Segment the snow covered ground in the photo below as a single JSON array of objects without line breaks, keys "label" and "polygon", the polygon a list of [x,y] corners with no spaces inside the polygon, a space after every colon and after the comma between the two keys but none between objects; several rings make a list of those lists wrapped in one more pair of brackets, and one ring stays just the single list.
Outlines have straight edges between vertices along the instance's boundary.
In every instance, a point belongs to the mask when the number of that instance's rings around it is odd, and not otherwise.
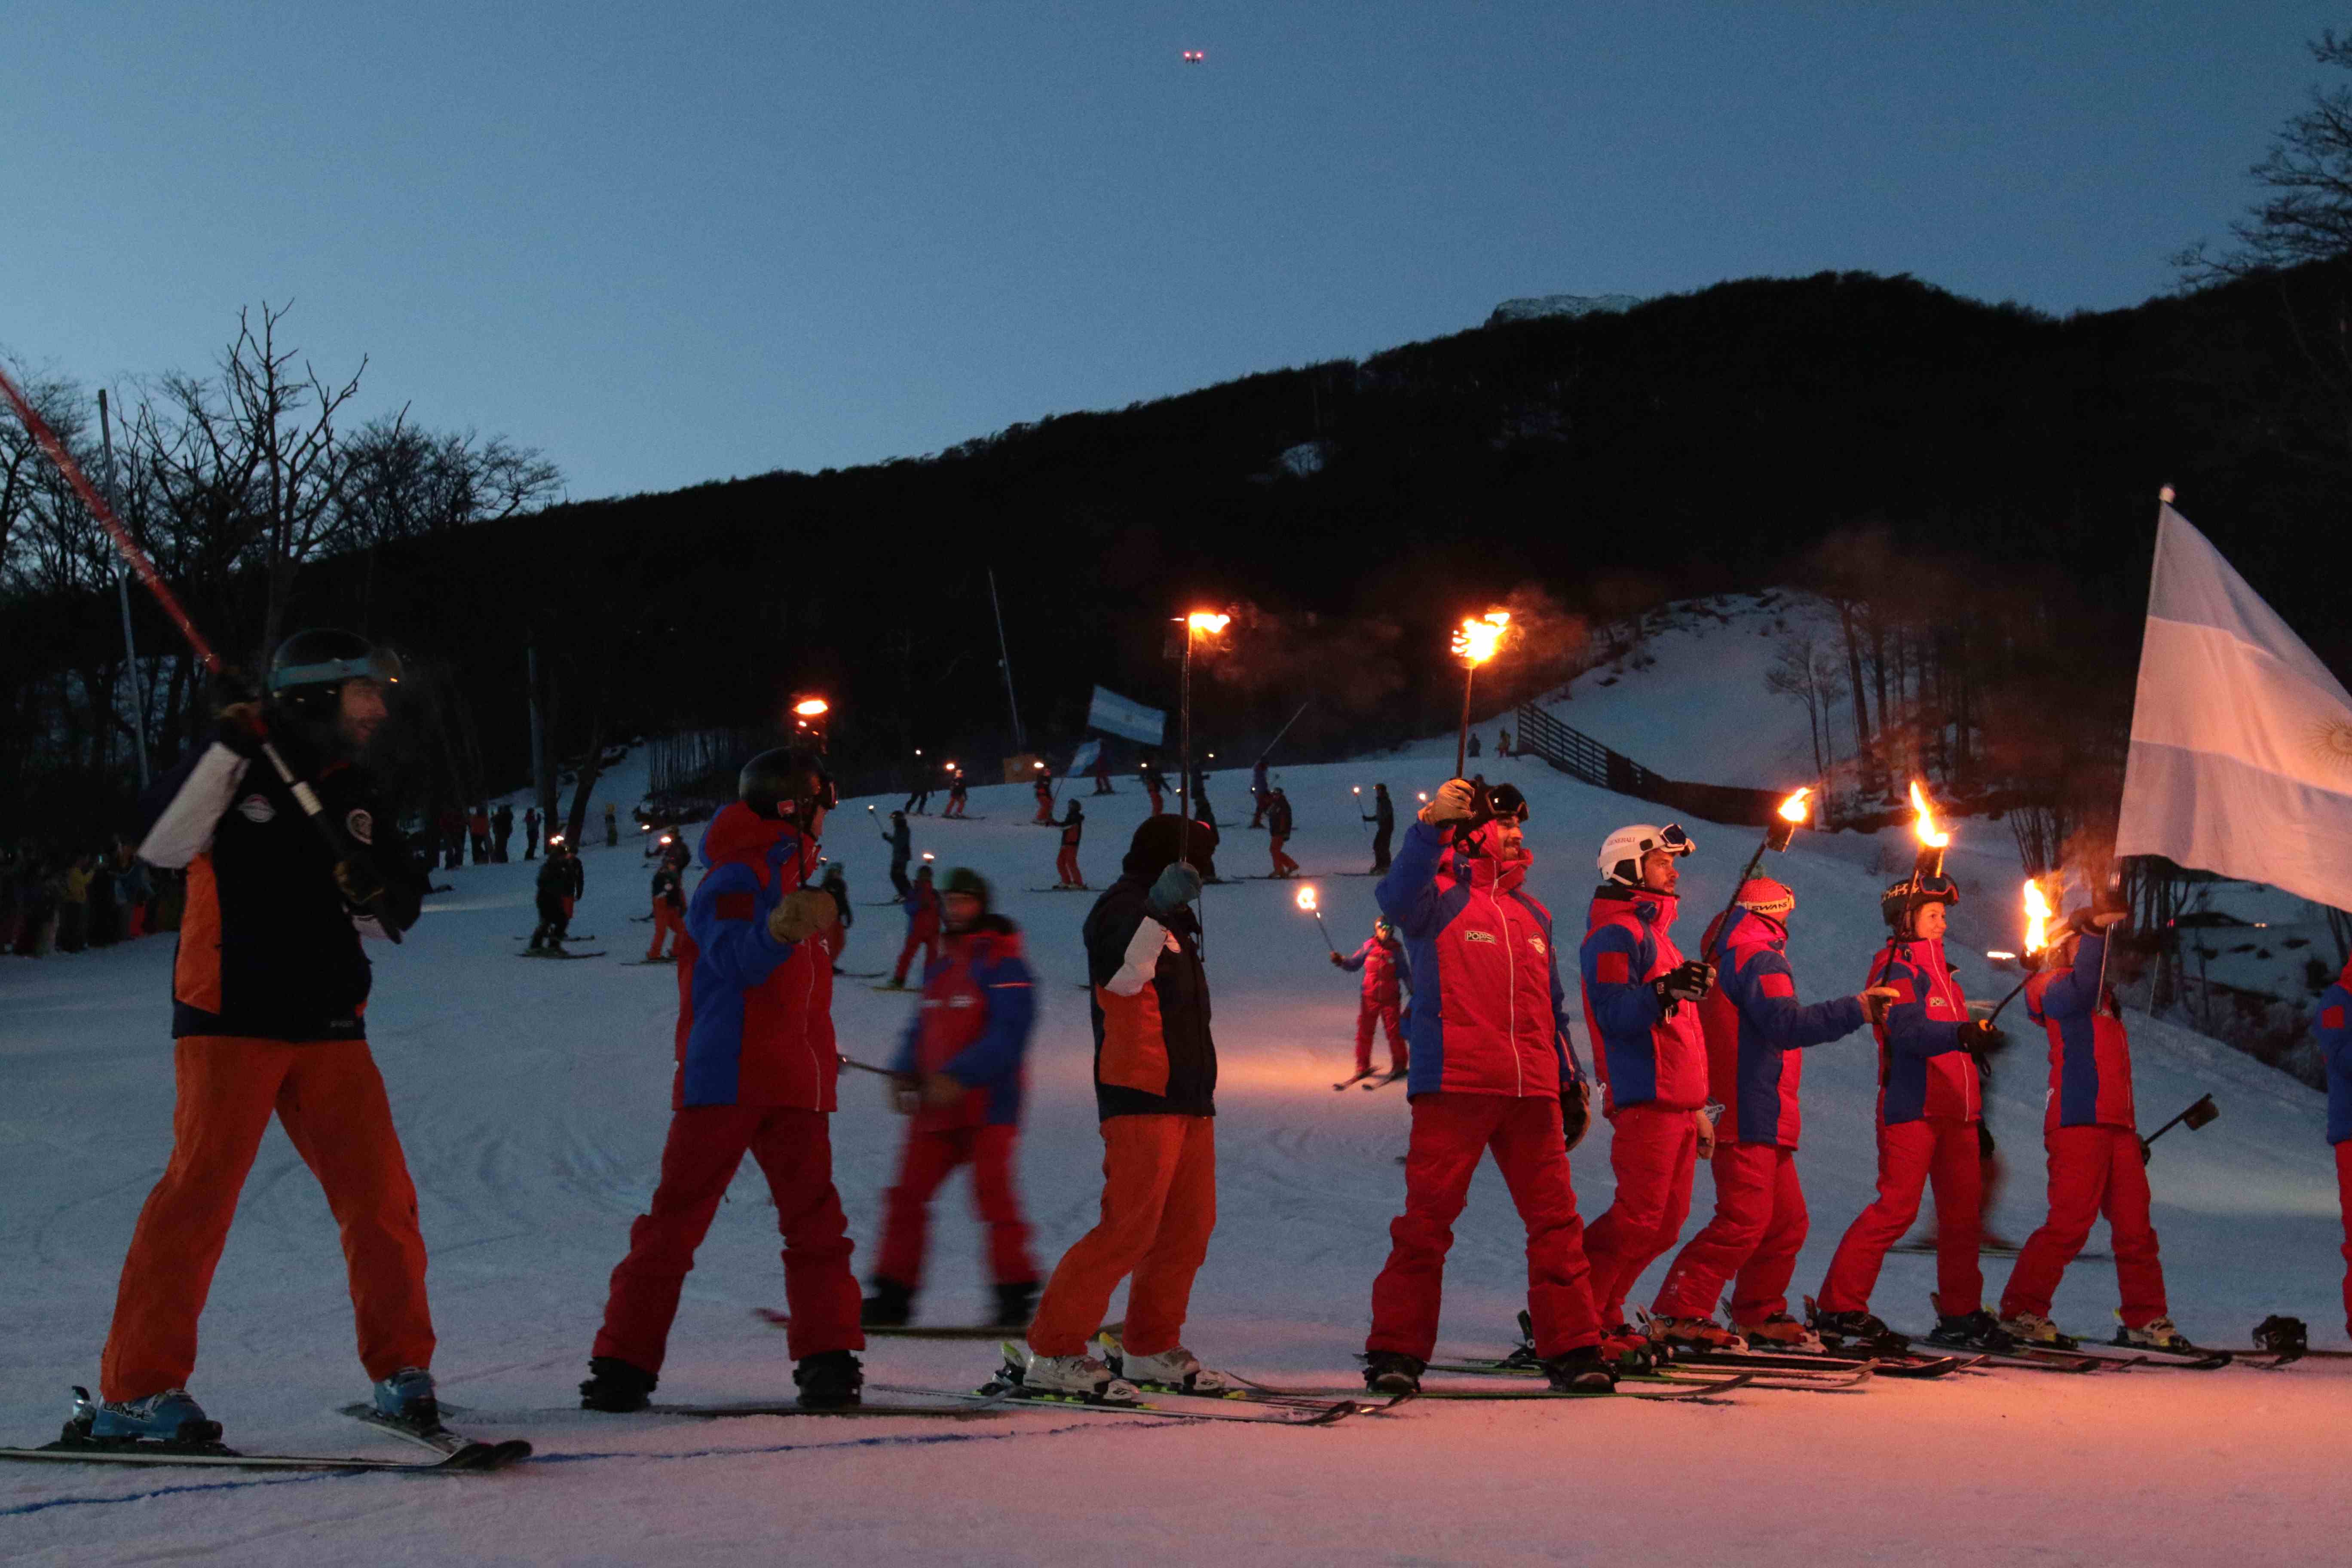
[{"label": "snow covered ground", "polygon": [[[463,868],[401,950],[381,952],[370,1024],[422,1196],[445,1396],[535,1439],[541,1458],[505,1476],[437,1480],[0,1466],[0,1562],[707,1562],[712,1552],[880,1561],[1646,1562],[2308,1562],[2342,1549],[2342,1489],[2335,1460],[2352,1404],[2352,1363],[2072,1378],[2012,1373],[1832,1395],[1748,1391],[1727,1409],[1607,1402],[1520,1408],[1427,1405],[1325,1431],[1274,1431],[1037,1412],[963,1423],[591,1416],[569,1408],[629,1221],[647,1198],[667,1113],[674,974],[641,967],[646,870],[627,844],[590,849],[578,929],[610,956],[572,964],[520,963],[532,866]],[[1329,1087],[1348,1068],[1355,994],[1283,883],[1236,880],[1204,900],[1221,1053],[1221,1218],[1187,1338],[1213,1363],[1291,1380],[1349,1382],[1402,1183],[1402,1100]],[[0,967],[0,1430],[21,1444],[52,1437],[71,1382],[93,1383],[121,1252],[170,1142],[167,942]],[[2176,1317],[2196,1337],[2232,1344],[2273,1310],[2310,1320],[2317,1343],[2340,1345],[2336,1206],[2318,1095],[2202,1038],[2143,1022],[2134,1027],[2144,1125],[2211,1090],[2222,1119],[2160,1143],[2152,1167]],[[274,1128],[252,1174],[212,1297],[195,1391],[252,1450],[373,1452],[373,1437],[330,1414],[362,1390],[333,1226],[314,1184]],[[994,879],[1044,980],[1022,1179],[1046,1261],[1089,1225],[1099,1177],[1077,931],[1087,899],[1046,892],[1055,847],[1016,787],[975,789],[969,824],[916,818],[915,847]],[[782,1337],[751,1316],[782,1298],[771,1211],[748,1171],[699,1255],[662,1375],[665,1398],[728,1398],[789,1391]],[[1797,1279],[1809,1291],[1873,1183],[1872,1053],[1861,1035],[1812,1055],[1803,1164],[1815,1226]],[[1349,786],[1385,778],[1403,806],[1444,765],[1399,758],[1285,770],[1303,861],[1343,947],[1361,939],[1374,915],[1367,837]],[[1809,837],[1770,868],[1798,892],[1792,961],[1807,997],[1855,987],[1878,938],[1874,841]],[[1524,1280],[1517,1221],[1489,1171],[1457,1230],[1441,1342],[1459,1353],[1504,1345]],[[1578,931],[1601,835],[1657,813],[1526,763],[1510,768],[1532,801],[1536,889]],[[835,1131],[838,1180],[866,1262],[898,1135],[876,1080],[851,1076]],[[2014,1170],[1994,1225],[2019,1239],[2038,1219],[2042,1050],[2027,1040],[2003,1064],[1990,1114]],[[2007,945],[2016,867],[2003,828],[1964,821],[1955,867],[1987,888],[1957,911],[1955,952]],[[924,1318],[974,1321],[986,1291],[960,1183],[942,1196]],[[866,1356],[877,1382],[972,1384],[990,1368],[991,1346],[892,1341]],[[1694,937],[1753,846],[1749,832],[1696,824],[1685,935]],[[880,1058],[911,1003],[845,980],[835,1009],[844,1050]],[[859,801],[845,803],[828,837],[860,902],[887,898],[883,853]],[[1107,881],[1144,803],[1130,784],[1089,807],[1087,873]],[[2062,1323],[2102,1334],[2115,1294],[2108,1265],[2083,1261],[2057,1298]],[[1874,1304],[1897,1323],[1925,1324],[1932,1259],[1892,1257]],[[897,952],[898,911],[861,906],[845,966],[878,971]],[[1595,719],[1594,733],[1685,776],[1760,784],[1618,735]],[[1605,1129],[1575,1159],[1588,1218],[1610,1200]],[[1220,865],[1229,878],[1266,869],[1263,836],[1236,828]],[[1970,994],[1999,996],[2009,981],[1961,959]],[[1240,773],[1212,780],[1229,823],[1243,802]],[[628,805],[634,762],[608,786]]]}]

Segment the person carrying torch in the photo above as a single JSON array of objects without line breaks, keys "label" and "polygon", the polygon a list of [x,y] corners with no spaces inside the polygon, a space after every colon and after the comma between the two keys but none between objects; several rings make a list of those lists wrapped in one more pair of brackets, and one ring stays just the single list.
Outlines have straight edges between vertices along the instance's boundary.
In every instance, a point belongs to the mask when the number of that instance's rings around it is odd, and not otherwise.
[{"label": "person carrying torch", "polygon": [[[1406,1076],[1411,1055],[1401,1036],[1400,1015],[1402,989],[1411,984],[1410,962],[1389,918],[1377,920],[1371,936],[1347,958],[1332,952],[1329,961],[1342,971],[1362,973],[1360,1006],[1356,1027],[1355,1079],[1371,1076],[1371,1054],[1376,1026],[1385,1031],[1390,1065],[1387,1078],[1393,1079]],[[1312,889],[1304,889],[1300,898],[1307,899]]]},{"label": "person carrying torch", "polygon": [[1447,782],[1408,830],[1394,866],[1377,889],[1380,907],[1403,938],[1412,968],[1444,1002],[1414,1010],[1405,1089],[1412,1110],[1404,1211],[1391,1226],[1391,1251],[1373,1287],[1364,1380],[1375,1392],[1415,1391],[1437,1337],[1445,1255],[1482,1153],[1492,1153],[1526,1226],[1528,1302],[1536,1351],[1551,1386],[1566,1392],[1606,1392],[1616,1379],[1603,1354],[1568,1155],[1587,1124],[1585,1081],[1572,1049],[1549,913],[1524,887],[1532,858],[1522,838],[1527,805],[1515,786],[1496,785],[1486,799],[1487,818],[1474,825],[1478,792],[1466,778]]},{"label": "person carrying torch", "polygon": [[2137,1131],[2129,1044],[2116,998],[2104,983],[2106,944],[2126,916],[2121,910],[2078,910],[2054,944],[2044,945],[2042,927],[2048,907],[2036,882],[2026,883],[2029,921],[2023,962],[2034,970],[2024,984],[2024,1006],[2048,1036],[2050,1073],[2044,1123],[2049,1178],[2049,1217],[2022,1247],[2001,1298],[2000,1328],[2021,1342],[2061,1349],[2074,1347],[2048,1317],[2058,1282],[2102,1213],[2108,1219],[2121,1300],[2122,1342],[2179,1352],[2193,1348],[2169,1321],[2157,1236],[2151,1224],[2146,1148]]},{"label": "person carrying torch", "polygon": [[1937,1329],[1927,1337],[1939,1345],[1984,1351],[2009,1349],[2015,1343],[1981,1304],[1981,1086],[1976,1056],[2001,1043],[2000,1031],[1969,1016],[1965,996],[1943,951],[1947,915],[1959,895],[1941,868],[1949,834],[1937,826],[1930,805],[1916,781],[1910,788],[1919,847],[1912,876],[1887,888],[1880,907],[1891,936],[1870,965],[1868,985],[1892,988],[1897,996],[1874,1031],[1880,1048],[1877,1194],[1844,1234],[1820,1291],[1814,1328],[1826,1342],[1883,1342],[1893,1332],[1868,1310],[1884,1256],[1916,1219],[1923,1192],[1932,1183],[1937,1223]]},{"label": "person carrying torch", "polygon": [[2328,1107],[2326,1135],[2332,1148],[2337,1173],[2340,1210],[2347,1237],[2342,1250],[2347,1265],[2343,1293],[2347,1334],[2352,1334],[2352,962],[2319,997],[2314,1030],[2326,1067]]}]

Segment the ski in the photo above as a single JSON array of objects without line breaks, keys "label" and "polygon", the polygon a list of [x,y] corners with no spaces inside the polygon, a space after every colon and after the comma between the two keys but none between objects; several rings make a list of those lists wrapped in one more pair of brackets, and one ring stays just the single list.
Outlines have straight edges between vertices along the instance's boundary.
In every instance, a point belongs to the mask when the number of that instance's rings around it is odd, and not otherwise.
[{"label": "ski", "polygon": [[910,995],[919,997],[922,994],[920,987],[911,987],[902,984],[885,984],[869,985],[868,989],[877,993]]},{"label": "ski", "polygon": [[1214,1407],[1214,1402],[1204,1400],[1192,1407],[1142,1401],[1114,1404],[1089,1395],[1033,1393],[993,1380],[978,1390],[964,1392],[919,1386],[884,1384],[871,1385],[882,1392],[987,1405],[1002,1408],[1026,1406],[1107,1415],[1135,1415],[1186,1420],[1219,1420],[1286,1426],[1325,1426],[1362,1412],[1367,1406],[1349,1398],[1330,1403],[1265,1407],[1270,1414],[1257,1415]]},{"label": "ski", "polygon": [[1391,1084],[1402,1081],[1406,1074],[1387,1074],[1380,1076],[1379,1080],[1363,1085],[1365,1092],[1374,1092],[1385,1088]]},{"label": "ski", "polygon": [[1628,1381],[1611,1390],[1585,1392],[1555,1390],[1550,1388],[1498,1390],[1423,1387],[1418,1395],[1421,1399],[1500,1403],[1528,1401],[1625,1398],[1664,1403],[1728,1403],[1719,1396],[1750,1385],[1758,1374],[1739,1373],[1725,1379],[1682,1383]]},{"label": "ski", "polygon": [[1370,1069],[1358,1073],[1344,1080],[1333,1083],[1332,1088],[1335,1091],[1342,1091],[1360,1082],[1364,1079],[1375,1076]]},{"label": "ski", "polygon": [[2231,1352],[2193,1346],[2179,1351],[2131,1342],[2119,1332],[2116,1340],[2104,1343],[2090,1342],[2083,1343],[2080,1354],[2123,1365],[2173,1368],[2200,1371],[2218,1370],[2232,1363],[2235,1358]]},{"label": "ski", "polygon": [[1672,1364],[1759,1368],[1763,1370],[1828,1371],[1861,1365],[1870,1365],[1880,1377],[1929,1381],[1975,1367],[1982,1358],[1973,1354],[1928,1356],[1909,1352],[1890,1356],[1858,1352],[1850,1355],[1829,1350],[1818,1355],[1790,1352],[1696,1352],[1676,1347]]},{"label": "ski", "polygon": [[583,952],[555,951],[530,950],[513,955],[524,959],[573,961],[594,958],[607,955],[607,950],[598,950]]},{"label": "ski", "polygon": [[[1988,1369],[2004,1369],[2086,1374],[2105,1370],[2127,1370],[2139,1363],[2133,1360],[2021,1346],[2011,1351],[1996,1352],[1952,1349],[1956,1353],[1974,1357],[1974,1364]],[[1927,1345],[1934,1342],[1921,1335],[1917,1342]]]},{"label": "ski", "polygon": [[763,1416],[925,1417],[957,1421],[981,1419],[1003,1413],[1001,1402],[972,1407],[941,1404],[884,1403],[814,1408],[803,1407],[793,1400],[704,1404],[655,1404],[648,1406],[648,1413],[703,1419],[725,1419]]},{"label": "ski", "polygon": [[864,980],[877,980],[889,972],[886,970],[870,972],[851,972],[841,970],[834,971],[839,977]]},{"label": "ski", "polygon": [[439,1454],[454,1464],[479,1468],[497,1468],[530,1456],[533,1446],[521,1439],[497,1440],[478,1438],[438,1426],[426,1431],[383,1415],[370,1404],[355,1404],[339,1406],[339,1413],[367,1426]]},{"label": "ski", "polygon": [[[1751,1385],[1762,1388],[1840,1391],[1859,1387],[1870,1381],[1877,1363],[1865,1362],[1837,1366],[1795,1367],[1749,1367]],[[1538,1379],[1545,1374],[1539,1364],[1516,1360],[1474,1360],[1428,1363],[1430,1373]],[[1713,1387],[1733,1381],[1742,1369],[1731,1367],[1721,1376],[1699,1373],[1695,1375],[1684,1372],[1682,1361],[1650,1373],[1620,1373],[1621,1383],[1702,1383]]]},{"label": "ski", "polygon": [[1050,893],[1081,891],[1095,891],[1098,890],[1086,886],[1055,886],[1052,887],[1034,887],[1024,889],[1031,893]]},{"label": "ski", "polygon": [[506,1461],[483,1462],[480,1456],[458,1454],[436,1459],[414,1460],[247,1453],[218,1445],[186,1446],[165,1443],[107,1444],[89,1439],[62,1440],[39,1447],[0,1447],[0,1459],[153,1467],[193,1467],[309,1471],[383,1471],[429,1474],[478,1473],[501,1468]]},{"label": "ski", "polygon": [[677,961],[673,958],[667,958],[629,961],[624,961],[623,966],[640,967],[675,967]]},{"label": "ski", "polygon": [[[593,934],[574,934],[564,936],[557,940],[568,943],[577,943],[599,939]],[[511,936],[509,940],[529,942],[530,936],[527,934]]]},{"label": "ski", "polygon": [[[1024,1332],[1026,1325],[883,1325],[861,1324],[862,1332],[868,1337],[954,1340],[1001,1340]],[[773,1309],[753,1308],[753,1316],[772,1327],[782,1329],[789,1326],[789,1314]]]}]

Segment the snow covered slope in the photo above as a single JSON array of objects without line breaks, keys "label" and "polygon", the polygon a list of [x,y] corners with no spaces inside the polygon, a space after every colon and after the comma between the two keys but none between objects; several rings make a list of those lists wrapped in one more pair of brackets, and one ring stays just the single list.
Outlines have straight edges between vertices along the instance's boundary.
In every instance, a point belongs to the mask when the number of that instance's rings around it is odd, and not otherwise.
[{"label": "snow covered slope", "polygon": [[[1654,1561],[1694,1549],[1738,1563],[2201,1561],[2218,1538],[2242,1562],[2306,1561],[2339,1549],[2340,1500],[2330,1467],[2276,1462],[2339,1437],[2352,1370],[2315,1362],[2286,1372],[1988,1378],[1833,1397],[1748,1393],[1735,1408],[1423,1406],[1323,1432],[1266,1432],[1034,1413],[970,1424],[768,1419],[713,1425],[567,1412],[630,1221],[649,1195],[667,1114],[675,974],[621,963],[642,950],[647,872],[634,846],[589,846],[579,929],[611,956],[566,965],[515,959],[531,922],[530,865],[461,868],[402,949],[381,952],[370,1026],[420,1191],[446,1396],[529,1431],[545,1457],[514,1474],[435,1486],[393,1478],[279,1479],[0,1467],[0,1557],[57,1563],[217,1553],[238,1562],[709,1562],[713,1552],[945,1562],[1237,1561]],[[1395,1091],[1333,1093],[1349,1058],[1355,994],[1285,884],[1236,879],[1204,899],[1220,1050],[1221,1217],[1187,1339],[1215,1364],[1297,1379],[1349,1380],[1397,1202],[1407,1109]],[[92,1382],[124,1244],[170,1143],[169,943],[152,940],[72,958],[0,963],[0,1429],[15,1443],[51,1436],[70,1382]],[[2192,1334],[2234,1342],[2266,1311],[2294,1311],[2339,1345],[2336,1200],[2317,1095],[2205,1040],[2136,1020],[2139,1100],[2150,1125],[2210,1089],[2221,1121],[2159,1144],[2152,1169],[2176,1314]],[[195,1391],[249,1447],[368,1452],[372,1439],[328,1413],[361,1388],[332,1219],[288,1142],[273,1129],[252,1173],[212,1296]],[[1021,789],[975,788],[971,823],[915,818],[915,848],[989,875],[1029,934],[1042,984],[1022,1182],[1047,1261],[1092,1223],[1099,1181],[1076,895],[1046,892],[1057,836],[1034,826]],[[698,1257],[662,1376],[665,1397],[733,1397],[790,1389],[782,1340],[750,1314],[782,1299],[772,1209],[747,1173]],[[1808,1291],[1873,1184],[1872,1047],[1863,1036],[1818,1048],[1808,1068],[1805,1175],[1816,1227],[1797,1275]],[[1294,843],[1343,946],[1371,924],[1368,837],[1349,786],[1386,779],[1402,805],[1442,778],[1443,763],[1395,759],[1280,770],[1299,820]],[[1875,843],[1806,837],[1770,868],[1798,892],[1792,961],[1806,997],[1853,989],[1877,941]],[[1503,1344],[1524,1289],[1520,1234],[1501,1184],[1484,1172],[1456,1233],[1441,1344],[1465,1352]],[[1523,763],[1507,771],[1533,802],[1534,889],[1578,931],[1601,834],[1656,812]],[[866,1264],[899,1133],[876,1080],[852,1075],[834,1131],[839,1183]],[[2018,1237],[2037,1221],[2042,1052],[2027,1040],[2004,1061],[1990,1114],[2012,1170],[1995,1225]],[[860,903],[845,967],[884,969],[902,931],[866,805],[845,802],[827,837]],[[975,1230],[953,1189],[940,1203],[924,1318],[971,1321],[986,1298]],[[1696,824],[1683,932],[1695,937],[1753,846],[1749,833]],[[887,1341],[866,1357],[880,1381],[976,1383],[990,1347]],[[1660,769],[1731,782],[1780,782],[1676,754],[1670,725],[1622,738],[1582,688],[1565,716]],[[912,1003],[844,980],[835,1005],[843,1050],[870,1061],[887,1053]],[[1129,784],[1088,807],[1087,876],[1108,881],[1144,803]],[[2061,1321],[2098,1333],[2115,1298],[2108,1266],[2084,1260],[2057,1298]],[[1876,1301],[1897,1322],[1924,1323],[1932,1259],[1891,1258]],[[2007,893],[1962,903],[1952,949],[2005,945]],[[2006,835],[1964,823],[1956,861],[1998,887]],[[1610,1200],[1606,1130],[1575,1157],[1587,1217]],[[1219,864],[1228,878],[1265,870],[1264,837],[1236,826]],[[1211,791],[1230,823],[1242,805],[1243,774],[1215,774]],[[2003,981],[1963,957],[1970,994],[2000,995]],[[637,783],[624,768],[610,785],[625,814]]]}]

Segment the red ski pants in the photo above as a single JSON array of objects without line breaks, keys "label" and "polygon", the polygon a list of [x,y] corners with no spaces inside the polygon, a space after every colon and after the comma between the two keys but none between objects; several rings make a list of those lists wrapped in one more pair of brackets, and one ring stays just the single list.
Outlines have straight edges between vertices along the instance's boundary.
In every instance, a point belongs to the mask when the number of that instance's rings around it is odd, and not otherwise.
[{"label": "red ski pants", "polygon": [[1558,1098],[1434,1092],[1412,1100],[1404,1211],[1391,1226],[1391,1251],[1372,1289],[1372,1324],[1365,1349],[1399,1352],[1426,1361],[1433,1350],[1439,1323],[1444,1262],[1481,1153],[1491,1152],[1527,1230],[1528,1299],[1538,1353],[1546,1358],[1600,1342],[1601,1332],[1589,1280],[1582,1226],[1570,1177]]},{"label": "red ski pants", "polygon": [[1962,1316],[1981,1308],[1982,1277],[1979,1258],[1981,1226],[1981,1164],[1976,1123],[1937,1118],[1879,1127],[1877,1195],[1849,1227],[1838,1247],[1820,1293],[1819,1305],[1825,1311],[1865,1311],[1885,1254],[1916,1219],[1923,1190],[1932,1183],[1937,1223],[1937,1311]]},{"label": "red ski pants", "polygon": [[915,954],[919,952],[924,954],[925,968],[922,973],[928,973],[928,966],[938,960],[940,952],[940,939],[936,932],[922,934],[910,931],[903,945],[894,971],[893,984],[903,985]]},{"label": "red ski pants", "polygon": [[1670,1267],[1653,1309],[1659,1315],[1690,1318],[1712,1317],[1724,1286],[1736,1280],[1730,1313],[1734,1325],[1756,1325],[1787,1310],[1787,1292],[1797,1257],[1809,1234],[1809,1216],[1792,1151],[1768,1144],[1720,1144],[1711,1162],[1716,1189],[1716,1209],[1708,1223],[1686,1244]]},{"label": "red ski pants", "polygon": [[632,1223],[629,1253],[612,1273],[605,1314],[591,1354],[615,1357],[652,1373],[660,1371],[686,1274],[747,1151],[766,1174],[784,1245],[782,1255],[789,1317],[788,1351],[794,1361],[828,1351],[862,1349],[861,1294],[850,1266],[853,1246],[832,1176],[828,1116],[821,1111],[770,1107],[710,1106],[674,1111],[650,1210]]},{"label": "red ski pants", "polygon": [[1624,1300],[1642,1273],[1676,1243],[1689,1211],[1696,1163],[1696,1125],[1693,1111],[1642,1104],[1621,1109],[1613,1114],[1611,1160],[1617,1187],[1611,1208],[1589,1226],[1583,1247],[1591,1268],[1593,1298],[1606,1325],[1625,1322]]},{"label": "red ski pants", "polygon": [[2104,1212],[2108,1221],[2121,1296],[2120,1321],[2131,1329],[2168,1315],[2157,1237],[2150,1220],[2150,1191],[2137,1131],[2125,1127],[2095,1125],[2059,1128],[2047,1132],[2050,1215],[2022,1247],[2000,1300],[2001,1317],[2025,1312],[2048,1317],[2061,1276],[2086,1242],[2095,1219]]},{"label": "red ski pants", "polygon": [[1273,876],[1281,877],[1287,876],[1298,870],[1298,863],[1286,853],[1283,847],[1286,842],[1286,836],[1270,837],[1269,844]]},{"label": "red ski pants", "polygon": [[1028,1249],[1030,1228],[1023,1217],[1013,1178],[1017,1128],[1010,1123],[931,1130],[910,1125],[904,1145],[897,1184],[886,1194],[886,1219],[875,1278],[898,1282],[911,1290],[921,1285],[930,1199],[959,1165],[971,1164],[973,1205],[989,1233],[992,1276],[997,1284],[1033,1282],[1037,1275]]},{"label": "red ski pants", "polygon": [[173,1144],[170,1163],[142,1209],[121,1274],[112,1325],[100,1362],[101,1397],[111,1400],[135,1399],[188,1384],[196,1362],[198,1323],[242,1188],[273,1111],[324,1191],[340,1231],[362,1365],[373,1381],[411,1366],[429,1367],[436,1343],[425,1291],[426,1252],[418,1229],[415,1195],[378,1070],[364,1040],[289,1044],[244,1037],[191,1037],[176,1040]]},{"label": "red ski pants", "polygon": [[1162,800],[1162,792],[1160,788],[1147,786],[1150,804],[1150,815],[1155,816],[1163,814]]},{"label": "red ski pants", "polygon": [[1076,847],[1064,847],[1059,852],[1056,861],[1057,876],[1062,883],[1068,886],[1083,885],[1083,878],[1078,864]]},{"label": "red ski pants", "polygon": [[2339,1189],[2339,1202],[2346,1232],[2346,1242],[2342,1250],[2347,1267],[2343,1290],[2347,1334],[2352,1334],[2352,1140],[2334,1146]]},{"label": "red ski pants", "polygon": [[653,935],[646,956],[649,961],[663,958],[667,943],[674,953],[676,942],[684,936],[683,915],[665,900],[656,900],[653,905]]},{"label": "red ski pants", "polygon": [[1370,1072],[1372,1046],[1376,1023],[1385,1030],[1391,1074],[1403,1073],[1409,1064],[1409,1051],[1401,1036],[1399,1008],[1395,1002],[1381,1002],[1367,998],[1360,1002],[1356,1031],[1355,1071],[1360,1075]]},{"label": "red ski pants", "polygon": [[1132,1275],[1123,1333],[1124,1347],[1135,1355],[1157,1355],[1180,1344],[1194,1277],[1203,1260],[1217,1215],[1213,1118],[1156,1114],[1113,1117],[1100,1124],[1106,1151],[1099,1222],[1065,1253],[1038,1300],[1026,1342],[1038,1355],[1081,1354],[1102,1322],[1119,1280]]}]

